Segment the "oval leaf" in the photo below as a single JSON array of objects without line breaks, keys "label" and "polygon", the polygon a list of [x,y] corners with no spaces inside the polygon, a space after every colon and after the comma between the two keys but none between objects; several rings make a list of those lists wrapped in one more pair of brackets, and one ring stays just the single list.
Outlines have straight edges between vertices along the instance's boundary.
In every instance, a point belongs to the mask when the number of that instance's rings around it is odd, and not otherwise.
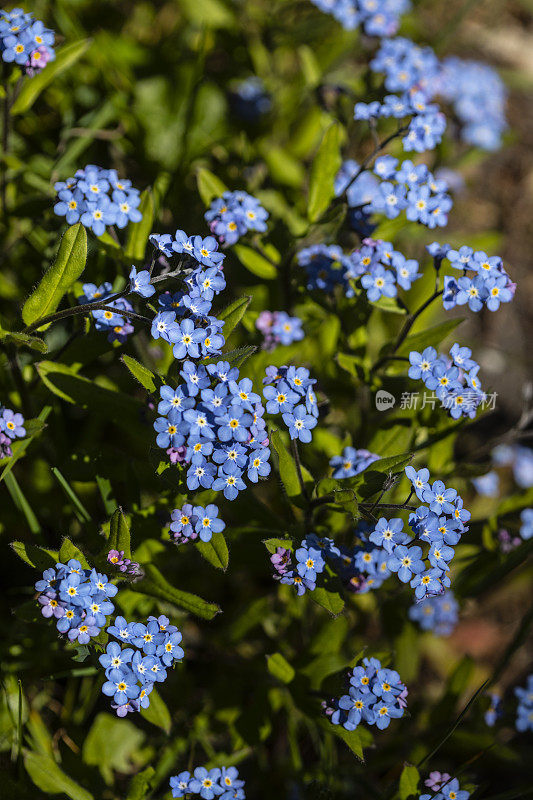
[{"label": "oval leaf", "polygon": [[53,265],[46,273],[38,286],[23,306],[22,315],[24,322],[29,325],[54,312],[65,294],[79,278],[84,270],[87,256],[87,233],[81,222],[77,224],[68,228],[62,237],[57,256]]},{"label": "oval leaf", "polygon": [[242,244],[236,244],[233,249],[243,266],[253,274],[263,279],[268,280],[276,278],[278,273],[276,267],[266,258],[250,247]]},{"label": "oval leaf", "polygon": [[267,666],[270,673],[277,679],[286,684],[290,683],[293,679],[295,675],[295,670],[280,653],[275,653],[267,657]]},{"label": "oval leaf", "polygon": [[64,794],[73,800],[93,800],[93,795],[83,788],[62,771],[50,756],[33,752],[26,751],[24,755],[24,765],[33,783],[42,791],[48,794]]},{"label": "oval leaf", "polygon": [[213,566],[218,569],[226,570],[229,562],[229,552],[225,538],[221,532],[215,532],[209,542],[198,541],[195,546],[202,556]]},{"label": "oval leaf", "polygon": [[170,731],[172,723],[171,720],[171,716],[167,706],[160,696],[156,689],[154,688],[149,696],[150,703],[148,707],[141,709],[141,715],[148,721],[164,730],[168,734]]},{"label": "oval leaf", "polygon": [[117,508],[111,517],[110,526],[110,533],[107,542],[107,550],[115,549],[113,550],[123,551],[126,558],[131,558],[131,539],[130,530],[121,508]]},{"label": "oval leaf", "polygon": [[400,800],[406,800],[411,796],[419,794],[417,790],[420,776],[416,766],[406,764],[400,776],[399,789]]},{"label": "oval leaf", "polygon": [[317,221],[327,209],[334,196],[334,179],[342,163],[341,150],[341,142],[343,130],[339,122],[334,122],[325,132],[312,166],[309,190],[308,217],[311,222]]},{"label": "oval leaf", "polygon": [[133,376],[147,391],[152,393],[156,391],[156,386],[154,380],[155,376],[154,373],[138,361],[127,355],[123,355],[121,358],[122,361]]}]

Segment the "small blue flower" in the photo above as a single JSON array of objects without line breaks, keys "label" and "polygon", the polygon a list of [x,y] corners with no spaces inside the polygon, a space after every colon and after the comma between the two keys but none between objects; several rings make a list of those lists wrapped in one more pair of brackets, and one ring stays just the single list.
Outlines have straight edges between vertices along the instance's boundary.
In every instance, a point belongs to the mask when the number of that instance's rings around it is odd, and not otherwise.
[{"label": "small blue flower", "polygon": [[312,547],[306,547],[302,546],[295,551],[295,555],[297,562],[297,573],[303,578],[309,581],[315,582],[317,574],[323,572],[325,565],[321,552],[317,549]]},{"label": "small blue flower", "polygon": [[151,277],[148,270],[141,270],[138,274],[135,267],[132,266],[129,276],[131,291],[140,295],[141,296],[146,298],[152,296],[155,292],[155,288],[151,283]]},{"label": "small blue flower", "polygon": [[205,508],[202,506],[194,506],[193,513],[197,518],[195,529],[202,541],[207,542],[211,540],[213,533],[222,531],[226,527],[224,521],[218,518],[219,511],[217,506],[213,504],[208,504]]},{"label": "small blue flower", "polygon": [[113,697],[114,702],[118,705],[125,705],[129,700],[136,699],[140,693],[140,688],[136,683],[134,674],[130,670],[124,669],[120,678],[112,681],[106,681],[102,687],[102,691],[105,695]]},{"label": "small blue flower", "polygon": [[304,405],[300,404],[294,408],[291,412],[284,413],[282,416],[285,424],[289,430],[290,439],[298,439],[305,443],[309,443],[312,438],[311,430],[317,425],[317,419],[312,415],[308,414]]},{"label": "small blue flower", "polygon": [[400,581],[407,584],[413,575],[424,571],[424,563],[422,559],[422,549],[417,546],[408,548],[403,545],[395,545],[392,556],[388,559],[387,564],[388,569],[392,572],[396,572]]}]

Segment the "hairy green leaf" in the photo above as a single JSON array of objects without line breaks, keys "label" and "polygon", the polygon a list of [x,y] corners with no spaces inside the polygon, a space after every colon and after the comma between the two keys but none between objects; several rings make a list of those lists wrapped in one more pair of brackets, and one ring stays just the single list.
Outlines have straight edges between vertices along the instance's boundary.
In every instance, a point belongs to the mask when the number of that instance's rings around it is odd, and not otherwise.
[{"label": "hairy green leaf", "polygon": [[53,265],[45,274],[40,283],[23,306],[22,315],[24,322],[29,325],[56,311],[63,297],[82,273],[85,267],[87,256],[87,236],[85,228],[80,222],[66,230],[61,240],[57,256]]}]

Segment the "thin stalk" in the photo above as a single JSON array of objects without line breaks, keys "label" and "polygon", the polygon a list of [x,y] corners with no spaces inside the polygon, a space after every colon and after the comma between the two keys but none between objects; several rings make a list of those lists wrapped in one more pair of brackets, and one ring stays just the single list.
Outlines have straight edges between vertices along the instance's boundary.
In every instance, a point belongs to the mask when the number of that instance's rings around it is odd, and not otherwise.
[{"label": "thin stalk", "polygon": [[368,167],[376,156],[392,141],[408,130],[409,125],[408,124],[398,128],[397,130],[375,146],[373,151],[364,159],[356,173],[344,191],[336,201],[336,202],[340,202],[347,193],[350,188],[357,179]]},{"label": "thin stalk", "polygon": [[309,499],[303,478],[300,459],[299,452],[296,439],[291,439],[291,448],[292,452],[295,462],[299,481],[302,494],[308,502]]},{"label": "thin stalk", "polygon": [[424,312],[435,299],[442,295],[442,290],[436,290],[419,308],[408,317],[399,333],[391,353],[384,356],[377,361],[370,370],[372,374],[377,371],[383,364],[392,359],[401,358],[394,355],[406,339],[417,318]]}]

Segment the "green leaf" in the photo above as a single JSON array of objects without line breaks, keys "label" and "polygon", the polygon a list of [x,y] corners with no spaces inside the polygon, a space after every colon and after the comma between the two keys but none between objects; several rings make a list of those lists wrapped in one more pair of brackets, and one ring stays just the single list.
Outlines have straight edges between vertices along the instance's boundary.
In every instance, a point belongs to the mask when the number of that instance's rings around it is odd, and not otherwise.
[{"label": "green leaf", "polygon": [[206,207],[210,205],[213,199],[220,198],[227,188],[222,181],[208,170],[204,168],[199,168],[196,175],[199,194]]},{"label": "green leaf", "polygon": [[[228,352],[223,352],[224,361],[225,360],[229,361],[232,366],[240,367],[257,351],[257,347],[252,345],[248,345]],[[203,363],[216,363],[216,360],[220,360],[220,356],[218,356]]]},{"label": "green leaf", "polygon": [[42,753],[37,753],[29,751],[24,751],[24,763],[26,770],[34,784],[42,791],[49,794],[65,794],[72,800],[94,800],[93,795],[87,791],[63,772],[51,757]]},{"label": "green leaf", "polygon": [[403,453],[396,455],[379,459],[371,463],[368,469],[371,471],[388,472],[398,472],[406,465],[410,463],[413,457],[413,453]]},{"label": "green leaf", "polygon": [[106,712],[101,712],[96,717],[84,741],[82,751],[83,762],[90,766],[97,766],[107,784],[111,785],[114,780],[113,770],[126,774],[134,770],[134,765],[140,754],[140,749],[144,741],[146,734],[134,725],[130,720],[118,718]]},{"label": "green leaf", "polygon": [[5,475],[4,481],[7,488],[15,505],[24,515],[31,532],[34,533],[40,533],[41,527],[39,522],[35,514],[18,483],[13,473],[10,472]]},{"label": "green leaf", "polygon": [[111,517],[110,526],[110,533],[107,542],[107,550],[115,549],[113,550],[124,551],[125,558],[131,558],[131,539],[130,530],[121,508],[117,508]]},{"label": "green leaf", "polygon": [[330,652],[314,659],[299,671],[310,679],[310,688],[313,690],[318,690],[325,678],[346,668],[350,665],[350,661],[346,659],[346,657],[339,653]]},{"label": "green leaf", "polygon": [[140,262],[144,257],[147,243],[153,228],[154,214],[154,203],[152,194],[150,190],[146,189],[142,194],[140,204],[138,209],[142,214],[142,219],[137,223],[129,222],[128,229],[128,235],[125,248],[125,257]]},{"label": "green leaf", "polygon": [[38,286],[23,306],[22,315],[24,322],[29,325],[54,312],[65,294],[73,285],[82,273],[85,267],[87,255],[87,236],[85,228],[80,222],[67,229],[61,240],[56,260],[50,269],[46,272]]},{"label": "green leaf", "polygon": [[293,549],[293,544],[291,539],[271,538],[262,541],[268,551],[272,554],[275,553],[277,548],[280,547],[291,550]]},{"label": "green leaf", "polygon": [[289,684],[295,677],[295,670],[278,651],[277,653],[267,656],[267,667],[269,672],[276,678],[285,684]]},{"label": "green leaf", "polygon": [[233,250],[244,267],[254,275],[265,280],[271,280],[277,278],[278,272],[275,265],[258,252],[249,246],[241,244],[235,244]]},{"label": "green leaf", "polygon": [[226,340],[227,341],[232,332],[242,319],[252,299],[250,296],[245,296],[236,300],[217,314],[217,319],[225,321],[222,332]]},{"label": "green leaf", "polygon": [[[39,376],[48,389],[56,395],[70,403],[84,407],[89,407],[92,414],[99,416],[108,422],[113,422],[131,435],[132,426],[138,426],[139,413],[142,405],[139,401],[127,394],[99,386],[94,382],[76,373],[76,369],[67,365],[50,361],[41,361],[36,366]],[[142,432],[129,444],[134,445],[146,455],[147,437],[143,437]]]},{"label": "green leaf", "polygon": [[141,715],[148,721],[164,730],[167,734],[170,733],[171,727],[172,725],[171,716],[167,706],[155,688],[154,688],[149,696],[150,704],[146,709],[142,708],[141,711]]},{"label": "green leaf", "polygon": [[428,328],[421,332],[413,334],[407,337],[401,346],[398,351],[398,355],[407,355],[412,351],[421,351],[426,347],[431,346],[436,347],[460,324],[464,321],[464,318],[454,318]]},{"label": "green leaf", "polygon": [[408,800],[409,797],[418,793],[418,785],[420,778],[418,770],[415,766],[407,764],[404,767],[400,777],[399,786],[399,792],[400,800]]},{"label": "green leaf", "polygon": [[[129,784],[129,790],[125,800],[145,800],[148,794],[152,784],[152,780],[155,774],[155,769],[152,767],[147,767],[141,772],[134,776]],[[143,708],[141,714],[145,713]],[[155,691],[153,690],[151,698]]]},{"label": "green leaf", "polygon": [[229,562],[229,554],[227,544],[224,536],[222,532],[215,532],[209,542],[199,541],[195,544],[196,548],[205,559],[217,569],[226,570]]},{"label": "green leaf", "polygon": [[301,487],[296,464],[293,458],[285,447],[279,430],[273,430],[270,436],[270,440],[276,451],[278,456],[278,467],[281,480],[288,496],[291,500],[296,501],[301,498]]},{"label": "green leaf", "polygon": [[55,476],[66,495],[70,499],[74,506],[75,512],[80,522],[86,522],[91,520],[91,516],[68,482],[57,467],[53,467],[52,470],[53,475]]},{"label": "green leaf", "polygon": [[27,347],[43,354],[45,354],[48,350],[47,344],[41,338],[19,332],[12,332],[6,330],[0,326],[0,341],[5,341],[8,343],[12,343],[17,347]]},{"label": "green leaf", "polygon": [[152,393],[156,391],[156,386],[154,381],[155,377],[154,373],[145,366],[133,358],[127,355],[122,355],[121,360],[133,376],[148,392]]},{"label": "green leaf", "polygon": [[76,62],[85,52],[91,43],[89,39],[75,42],[60,48],[57,53],[55,60],[47,64],[45,69],[40,72],[30,79],[26,79],[18,96],[11,108],[11,114],[15,115],[24,113],[28,111],[42,91],[51,83],[54,78]]},{"label": "green leaf", "polygon": [[360,761],[364,762],[363,743],[362,739],[363,735],[360,727],[353,731],[348,731],[340,725],[334,725],[326,719],[322,718],[319,721],[319,725],[329,733],[341,739],[349,748],[352,752]]},{"label": "green leaf", "polygon": [[58,562],[59,555],[58,551],[54,551],[39,547],[29,543],[18,541],[14,541],[9,544],[16,554],[24,561],[31,566],[41,571],[54,566]]},{"label": "green leaf", "polygon": [[205,619],[211,620],[221,611],[218,605],[209,602],[196,595],[176,589],[167,581],[155,566],[148,564],[145,568],[145,576],[141,581],[131,584],[130,589],[137,592],[160,599],[173,604]]},{"label": "green leaf", "polygon": [[71,559],[75,559],[79,561],[83,568],[87,569],[91,568],[84,554],[68,537],[64,537],[59,552],[59,561],[66,564]]},{"label": "green leaf", "polygon": [[327,209],[334,196],[334,179],[342,163],[341,148],[341,143],[344,131],[340,123],[334,122],[325,132],[312,165],[309,190],[308,211],[308,217],[311,222],[317,221]]},{"label": "green leaf", "polygon": [[339,592],[332,591],[323,587],[317,586],[315,590],[309,594],[311,599],[335,617],[343,611],[345,604],[343,599]]}]

